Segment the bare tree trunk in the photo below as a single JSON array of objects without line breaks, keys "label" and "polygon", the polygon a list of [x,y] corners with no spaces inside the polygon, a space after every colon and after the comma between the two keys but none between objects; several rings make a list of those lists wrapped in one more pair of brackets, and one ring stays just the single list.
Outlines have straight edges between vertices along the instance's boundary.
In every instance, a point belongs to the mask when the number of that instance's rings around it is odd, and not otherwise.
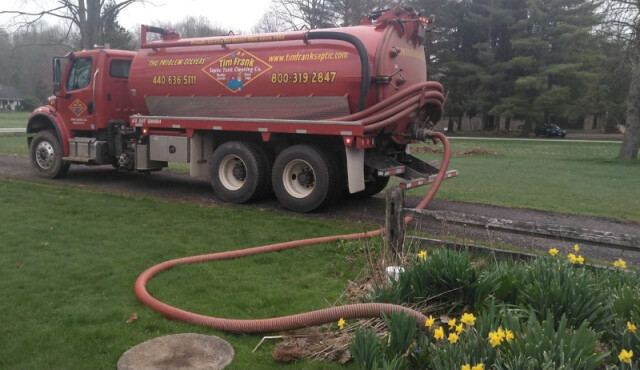
[{"label": "bare tree trunk", "polygon": [[88,38],[87,42],[88,44],[88,48],[93,48],[97,44],[101,44],[100,36],[102,32],[101,32],[100,28],[101,24],[101,17],[100,15],[101,7],[98,0],[87,0],[87,8]]},{"label": "bare tree trunk", "polygon": [[453,119],[449,118],[448,121],[447,129],[448,133],[450,133],[454,132],[454,123]]},{"label": "bare tree trunk", "polygon": [[631,79],[627,101],[626,118],[626,128],[619,154],[619,158],[626,159],[637,159],[639,146],[640,146],[640,61],[638,57],[635,57],[632,63]]},{"label": "bare tree trunk", "polygon": [[524,124],[521,132],[521,136],[526,137],[528,137],[532,130],[532,122],[531,118],[527,117],[528,118],[525,118]]},{"label": "bare tree trunk", "polygon": [[80,33],[81,39],[81,45],[83,49],[89,49],[91,45],[88,42],[88,26],[86,18],[86,9],[84,0],[78,0],[78,13],[79,21],[78,25]]}]

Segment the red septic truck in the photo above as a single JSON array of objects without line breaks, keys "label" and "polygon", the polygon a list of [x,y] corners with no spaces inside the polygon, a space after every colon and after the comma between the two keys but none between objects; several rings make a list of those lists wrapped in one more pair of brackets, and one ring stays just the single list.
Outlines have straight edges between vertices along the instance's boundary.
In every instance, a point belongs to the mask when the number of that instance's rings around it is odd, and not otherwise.
[{"label": "red septic truck", "polygon": [[[216,195],[224,201],[242,203],[273,193],[283,206],[297,212],[313,211],[346,193],[368,196],[378,193],[387,185],[390,176],[397,176],[402,187],[409,188],[427,184],[434,180],[437,168],[407,153],[407,145],[413,141],[428,139],[432,124],[441,118],[444,98],[440,83],[426,81],[425,41],[429,22],[410,9],[398,8],[375,14],[356,27],[267,34],[183,39],[174,31],[142,25],[140,50],[136,52],[100,48],[72,53],[53,61],[54,94],[47,105],[35,108],[28,121],[29,145],[33,167],[40,176],[52,178],[64,177],[71,164],[112,165],[120,171],[144,172],[161,170],[171,162],[188,163],[191,176],[209,178]],[[148,33],[160,34],[160,40],[148,41]],[[455,176],[457,171],[447,172],[447,177]]]}]

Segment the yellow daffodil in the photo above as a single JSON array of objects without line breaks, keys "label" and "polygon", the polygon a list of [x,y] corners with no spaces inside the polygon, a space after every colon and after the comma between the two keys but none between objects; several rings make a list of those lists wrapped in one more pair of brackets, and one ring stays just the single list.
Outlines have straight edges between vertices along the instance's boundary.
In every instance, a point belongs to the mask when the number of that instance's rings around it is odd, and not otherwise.
[{"label": "yellow daffodil", "polygon": [[423,250],[419,252],[417,256],[420,261],[425,261],[427,258],[427,252]]},{"label": "yellow daffodil", "polygon": [[579,254],[576,259],[578,263],[582,265],[584,262],[584,257],[580,255]]},{"label": "yellow daffodil", "polygon": [[459,324],[455,327],[455,330],[458,335],[459,334],[463,331],[463,324],[461,323]]},{"label": "yellow daffodil", "polygon": [[578,258],[575,254],[571,253],[570,252],[567,256],[571,263],[574,264],[578,263]]},{"label": "yellow daffodil", "polygon": [[549,249],[549,251],[548,251],[551,256],[556,256],[559,252],[559,250],[555,248],[551,248],[553,249]]},{"label": "yellow daffodil", "polygon": [[471,370],[471,368],[470,364],[465,364],[461,366],[460,370]]},{"label": "yellow daffodil", "polygon": [[620,259],[619,259],[613,263],[614,267],[617,267],[622,269],[626,269],[626,262],[624,260]]},{"label": "yellow daffodil", "polygon": [[478,363],[480,364],[477,364],[470,369],[472,370],[484,370],[484,366],[483,363]]},{"label": "yellow daffodil", "polygon": [[505,334],[506,334],[505,339],[506,337],[507,342],[510,342],[513,338],[514,340],[514,335],[512,331],[508,329],[506,329]]},{"label": "yellow daffodil", "polygon": [[471,326],[475,325],[476,318],[475,317],[472,313],[466,313],[464,314],[463,314],[460,320],[461,322],[462,323],[466,325]]},{"label": "yellow daffodil", "polygon": [[450,318],[448,322],[449,328],[450,330],[454,328],[456,325],[456,320],[455,318],[451,318],[451,320]]},{"label": "yellow daffodil", "polygon": [[630,332],[635,333],[637,329],[636,325],[628,321],[627,324],[627,330]]},{"label": "yellow daffodil", "polygon": [[442,327],[439,327],[435,329],[434,334],[434,338],[437,339],[443,339],[444,337],[444,331]]},{"label": "yellow daffodil", "polygon": [[342,318],[340,318],[337,324],[340,330],[341,328],[341,331],[344,327],[346,323],[346,321]]},{"label": "yellow daffodil", "polygon": [[499,327],[497,331],[497,335],[499,336],[501,340],[505,339],[506,335],[506,332],[501,328],[503,327]]},{"label": "yellow daffodil", "polygon": [[450,333],[448,337],[448,341],[451,343],[455,343],[457,342],[459,338],[457,334],[455,333]]},{"label": "yellow daffodil", "polygon": [[633,351],[631,350],[628,351],[624,349],[622,349],[618,357],[620,361],[628,364],[631,364],[632,359],[633,355]]},{"label": "yellow daffodil", "polygon": [[502,341],[502,339],[498,333],[494,331],[495,332],[489,332],[488,334],[488,338],[490,343],[492,347],[495,347],[499,345]]},{"label": "yellow daffodil", "polygon": [[425,326],[429,328],[431,328],[435,321],[431,314],[426,320],[425,322]]},{"label": "yellow daffodil", "polygon": [[580,250],[579,245],[577,244],[575,244],[573,248],[576,253],[578,253]]}]

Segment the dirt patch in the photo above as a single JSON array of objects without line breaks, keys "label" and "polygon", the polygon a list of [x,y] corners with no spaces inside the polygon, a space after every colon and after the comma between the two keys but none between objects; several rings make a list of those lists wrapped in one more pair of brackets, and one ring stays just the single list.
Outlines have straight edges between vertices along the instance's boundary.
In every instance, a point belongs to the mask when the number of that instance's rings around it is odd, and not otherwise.
[{"label": "dirt patch", "polygon": [[[452,152],[452,156],[484,156],[497,155],[498,152],[490,150],[483,148],[474,148],[464,151]],[[426,146],[419,146],[417,147],[412,147],[411,150],[412,153],[443,154],[443,149]]]}]

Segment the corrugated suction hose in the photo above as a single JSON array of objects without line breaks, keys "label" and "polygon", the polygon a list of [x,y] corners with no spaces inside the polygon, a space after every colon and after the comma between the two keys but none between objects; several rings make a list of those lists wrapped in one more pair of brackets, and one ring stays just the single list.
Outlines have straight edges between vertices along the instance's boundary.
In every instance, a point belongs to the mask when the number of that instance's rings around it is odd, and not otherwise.
[{"label": "corrugated suction hose", "polygon": [[[136,295],[141,302],[167,318],[189,323],[207,326],[215,329],[228,332],[251,333],[282,331],[318,325],[337,321],[341,318],[347,319],[380,317],[382,314],[389,315],[396,312],[405,312],[416,319],[420,324],[426,320],[426,316],[419,312],[400,305],[377,303],[354,304],[329,308],[298,314],[274,318],[249,320],[244,320],[220,318],[202,315],[183,310],[166,304],[151,296],[146,289],[147,282],[155,275],[176,265],[241,258],[247,256],[280,251],[341,240],[362,240],[383,234],[384,228],[369,232],[321,237],[287,242],[245,249],[188,257],[176,259],[164,262],[151,267],[145,271],[137,278],[134,289]],[[424,209],[434,196],[445,176],[450,157],[450,149],[448,139],[441,133],[432,133],[431,137],[436,144],[439,140],[443,145],[444,151],[442,163],[435,182],[416,208]],[[405,223],[411,222],[413,217],[405,217]]]}]

